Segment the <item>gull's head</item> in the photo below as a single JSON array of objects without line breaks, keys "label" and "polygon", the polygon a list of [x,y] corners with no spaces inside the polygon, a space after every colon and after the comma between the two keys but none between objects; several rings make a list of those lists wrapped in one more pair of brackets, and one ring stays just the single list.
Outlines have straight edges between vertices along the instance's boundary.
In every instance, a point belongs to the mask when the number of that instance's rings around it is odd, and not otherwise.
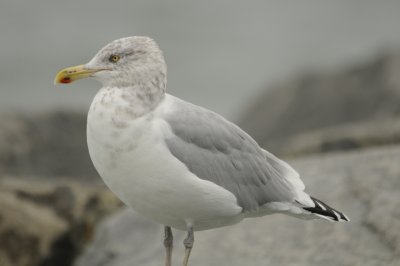
[{"label": "gull's head", "polygon": [[60,71],[55,78],[55,84],[62,83],[69,83],[83,78],[92,77],[102,82],[104,86],[115,86],[117,87],[132,86],[139,83],[151,83],[158,82],[161,86],[165,86],[166,80],[166,66],[163,55],[155,41],[148,37],[138,36],[132,36],[115,40],[103,47],[87,64],[66,68]]}]

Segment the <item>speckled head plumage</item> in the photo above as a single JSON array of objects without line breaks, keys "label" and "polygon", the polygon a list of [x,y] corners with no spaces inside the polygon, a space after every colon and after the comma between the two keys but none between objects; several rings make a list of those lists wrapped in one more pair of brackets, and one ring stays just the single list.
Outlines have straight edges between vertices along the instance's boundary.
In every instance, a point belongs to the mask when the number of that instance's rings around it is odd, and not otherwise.
[{"label": "speckled head plumage", "polygon": [[138,36],[132,36],[134,37],[129,37],[118,39],[108,44],[100,50],[86,66],[89,68],[106,68],[110,70],[98,72],[92,76],[98,79],[105,85],[118,86],[118,87],[131,85],[131,84],[147,82],[155,77],[162,78],[166,78],[166,66],[162,52],[154,40],[148,37]]},{"label": "speckled head plumage", "polygon": [[103,86],[123,87],[134,86],[138,84],[152,83],[162,88],[165,92],[166,78],[166,64],[162,52],[154,40],[148,37],[142,36],[133,36],[115,40],[105,46],[86,64],[74,67],[67,68],[59,72],[56,77],[55,83],[69,83],[82,78],[92,77],[103,83]]}]

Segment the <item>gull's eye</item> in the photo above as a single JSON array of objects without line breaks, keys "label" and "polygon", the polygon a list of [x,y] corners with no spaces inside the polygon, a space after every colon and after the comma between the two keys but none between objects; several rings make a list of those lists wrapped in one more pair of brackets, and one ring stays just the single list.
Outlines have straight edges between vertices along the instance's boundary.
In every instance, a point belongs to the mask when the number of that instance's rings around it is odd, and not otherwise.
[{"label": "gull's eye", "polygon": [[117,55],[114,54],[110,56],[109,59],[110,62],[115,63],[119,61],[120,60],[120,56],[118,55]]}]

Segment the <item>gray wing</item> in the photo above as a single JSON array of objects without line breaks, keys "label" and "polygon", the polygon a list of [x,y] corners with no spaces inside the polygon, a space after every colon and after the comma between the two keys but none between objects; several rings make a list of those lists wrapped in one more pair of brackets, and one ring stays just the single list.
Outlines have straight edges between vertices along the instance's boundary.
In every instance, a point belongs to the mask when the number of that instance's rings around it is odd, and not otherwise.
[{"label": "gray wing", "polygon": [[213,182],[226,189],[235,195],[243,211],[253,211],[268,202],[285,201],[293,201],[297,190],[305,188],[297,173],[289,165],[262,149],[258,145],[251,137],[238,127],[215,113],[183,101],[178,100],[174,103],[177,107],[167,114],[165,119],[169,124],[173,132],[172,136],[166,139],[166,143],[172,154],[185,164],[189,170],[199,178]]}]

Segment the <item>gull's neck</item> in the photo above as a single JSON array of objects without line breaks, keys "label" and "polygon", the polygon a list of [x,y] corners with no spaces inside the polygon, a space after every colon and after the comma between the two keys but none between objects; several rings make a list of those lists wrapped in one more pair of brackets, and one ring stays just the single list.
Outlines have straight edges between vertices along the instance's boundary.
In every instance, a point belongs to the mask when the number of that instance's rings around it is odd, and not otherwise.
[{"label": "gull's neck", "polygon": [[129,84],[119,84],[119,86],[109,84],[104,86],[98,93],[94,101],[94,106],[99,105],[107,109],[112,109],[113,117],[117,118],[122,116],[128,118],[134,119],[142,116],[154,110],[165,97],[166,85],[166,80],[164,75],[160,75],[151,79],[143,80]]}]

